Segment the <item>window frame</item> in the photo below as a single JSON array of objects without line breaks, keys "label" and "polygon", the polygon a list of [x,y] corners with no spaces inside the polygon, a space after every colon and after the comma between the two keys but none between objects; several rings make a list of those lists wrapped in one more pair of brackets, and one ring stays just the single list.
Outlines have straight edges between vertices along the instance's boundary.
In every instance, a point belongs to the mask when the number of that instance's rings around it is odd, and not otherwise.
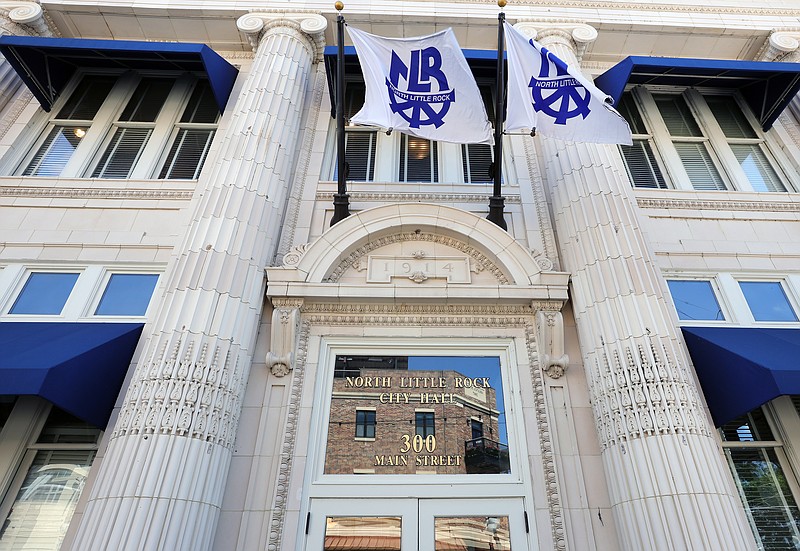
[{"label": "window frame", "polygon": [[[91,176],[113,139],[117,128],[144,127],[152,128],[152,132],[126,178],[109,178],[109,180],[157,179],[178,131],[189,123],[180,123],[180,119],[197,83],[204,80],[203,75],[176,71],[158,71],[124,72],[104,70],[78,71],[64,89],[49,114],[40,109],[29,125],[31,131],[25,133],[2,162],[2,173],[27,178],[75,178],[101,180],[106,178]],[[64,124],[62,119],[54,118],[76,90],[84,76],[115,76],[117,80],[88,127],[86,133],[59,174],[55,176],[22,175],[54,127]],[[153,123],[143,123],[118,120],[141,80],[148,77],[173,79],[174,83]],[[204,167],[211,147],[210,143],[202,162]],[[219,124],[219,117],[214,125],[215,137]],[[202,123],[203,130],[209,128],[211,123]]]},{"label": "window frame", "polygon": [[[357,441],[375,441],[376,437],[377,421],[376,408],[364,407],[359,406],[355,410],[356,414],[354,439]],[[365,416],[364,423],[359,423],[359,414],[363,413],[366,414],[372,412],[371,423],[369,422],[369,416]],[[359,428],[363,426],[363,435],[359,436]],[[372,436],[368,436],[368,430],[371,426],[372,430]]]},{"label": "window frame", "polygon": [[[750,182],[731,148],[731,144],[744,143],[757,145],[787,193],[797,191],[792,182],[800,181],[800,177],[792,164],[783,153],[777,133],[765,133],[749,108],[743,101],[739,93],[734,91],[702,87],[688,88],[661,86],[631,86],[624,92],[630,94],[649,134],[635,135],[636,139],[649,139],[657,162],[666,182],[667,189],[674,189],[703,192],[708,191],[740,191],[754,193],[782,193],[782,191],[757,191]],[[714,167],[719,174],[724,189],[717,190],[697,189],[693,187],[686,170],[675,146],[675,142],[686,143],[702,143]],[[700,130],[702,137],[671,136],[653,96],[676,95],[682,97]],[[705,99],[706,96],[729,96],[733,98],[756,136],[755,138],[727,138]],[[632,180],[633,187],[637,189],[658,189],[647,187],[637,187]]]},{"label": "window frame", "polygon": [[[736,274],[735,280],[737,288],[742,297],[745,306],[744,310],[749,316],[749,321],[754,324],[764,325],[768,324],[785,325],[796,325],[800,323],[800,310],[798,301],[786,279],[778,277],[761,277],[742,275]],[[773,283],[778,284],[786,299],[787,306],[791,309],[795,316],[796,320],[757,320],[751,308],[743,289],[741,287],[741,283]]]},{"label": "window frame", "polygon": [[[674,311],[679,324],[692,325],[702,324],[705,325],[729,325],[735,321],[732,311],[727,303],[725,293],[722,292],[720,283],[716,277],[712,275],[680,276],[673,274],[665,273],[664,277],[667,288]],[[675,297],[672,290],[669,286],[669,281],[686,282],[708,282],[713,296],[716,300],[723,318],[720,320],[696,319],[682,319],[675,303]]]}]

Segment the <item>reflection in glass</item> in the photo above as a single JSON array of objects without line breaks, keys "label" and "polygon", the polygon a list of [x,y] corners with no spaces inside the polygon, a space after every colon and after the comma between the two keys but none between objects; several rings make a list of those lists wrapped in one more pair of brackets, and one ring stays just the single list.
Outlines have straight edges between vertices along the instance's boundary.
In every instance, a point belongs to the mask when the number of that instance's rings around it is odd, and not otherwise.
[{"label": "reflection in glass", "polygon": [[717,320],[721,321],[725,319],[715,295],[710,281],[692,281],[668,280],[668,285],[680,320]]},{"label": "reflection in glass", "polygon": [[14,314],[43,315],[56,315],[60,314],[80,274],[74,273],[62,273],[32,272],[29,277],[9,313]]},{"label": "reflection in glass", "polygon": [[327,517],[326,524],[324,551],[401,551],[401,517]]},{"label": "reflection in glass", "polygon": [[780,282],[774,281],[767,281],[749,282],[741,281],[739,284],[755,320],[760,321],[799,321],[789,302]]},{"label": "reflection in glass", "polygon": [[351,474],[368,471],[377,474],[500,474],[510,472],[504,401],[499,357],[433,357],[361,356],[340,355],[336,357],[328,430],[325,466],[325,474]]},{"label": "reflection in glass", "polygon": [[507,516],[477,516],[475,517],[437,517],[434,522],[435,538],[435,551],[448,551],[452,550],[467,551],[492,550],[497,551],[510,551],[509,521]]}]

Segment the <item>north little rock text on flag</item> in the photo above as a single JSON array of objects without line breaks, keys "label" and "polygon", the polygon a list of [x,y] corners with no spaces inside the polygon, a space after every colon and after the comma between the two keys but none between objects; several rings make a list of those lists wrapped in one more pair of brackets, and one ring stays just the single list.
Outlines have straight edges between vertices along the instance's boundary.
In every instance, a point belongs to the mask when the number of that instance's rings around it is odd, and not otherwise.
[{"label": "north little rock text on flag", "polygon": [[631,132],[626,120],[610,105],[611,98],[596,87],[575,68],[571,67],[535,41],[528,39],[506,22],[505,27],[508,51],[508,89],[507,112],[505,127],[507,131],[534,129],[543,135],[574,142],[606,143],[632,145]]},{"label": "north little rock text on flag", "polygon": [[452,30],[448,29],[425,37],[407,38],[384,38],[348,26],[348,31],[356,48],[366,85],[365,103],[362,109],[350,119],[352,123],[391,129],[421,138],[454,143],[493,143],[493,135],[479,90]]}]

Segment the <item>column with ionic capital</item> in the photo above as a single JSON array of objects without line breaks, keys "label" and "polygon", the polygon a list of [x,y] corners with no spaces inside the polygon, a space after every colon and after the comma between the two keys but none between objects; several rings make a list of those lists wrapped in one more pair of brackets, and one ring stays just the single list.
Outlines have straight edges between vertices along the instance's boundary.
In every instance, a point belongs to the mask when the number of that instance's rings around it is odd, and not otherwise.
[{"label": "column with ionic capital", "polygon": [[[756,548],[731,477],[706,416],[664,293],[661,275],[643,235],[632,189],[617,146],[565,142],[541,137],[542,149],[563,267],[571,273],[571,295],[611,502],[622,549],[631,550],[739,550]],[[583,25],[526,22],[516,25],[521,31],[537,40],[570,65],[578,66],[579,44],[596,35]]]},{"label": "column with ionic capital", "polygon": [[274,255],[284,205],[295,168],[306,89],[313,65],[321,56],[326,19],[319,14],[278,12],[245,15],[238,22],[239,29],[248,34],[255,49],[254,61],[236,103],[218,152],[216,163],[200,181],[193,206],[193,218],[166,275],[165,292],[122,404],[122,408],[89,493],[86,509],[70,548],[74,551],[127,550],[202,551],[211,547],[224,493],[244,392],[260,320],[264,293],[264,268]]}]

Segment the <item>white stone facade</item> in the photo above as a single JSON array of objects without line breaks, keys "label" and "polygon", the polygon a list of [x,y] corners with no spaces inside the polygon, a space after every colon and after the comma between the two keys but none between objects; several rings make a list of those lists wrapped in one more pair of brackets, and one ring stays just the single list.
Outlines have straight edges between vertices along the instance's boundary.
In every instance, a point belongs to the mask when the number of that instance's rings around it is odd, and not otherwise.
[{"label": "white stone facade", "polygon": [[[486,220],[492,183],[466,183],[461,145],[437,143],[437,175],[428,182],[399,181],[401,136],[375,132],[374,177],[348,183],[351,215],[331,227],[337,156],[324,48],[335,44],[337,14],[332,3],[48,1],[0,4],[1,34],[207,44],[240,71],[198,179],[157,178],[164,151],[149,152],[150,177],[114,179],[91,176],[100,151],[89,152],[71,177],[23,175],[26,162],[52,120],[4,59],[0,72],[0,322],[90,322],[110,273],[158,273],[158,284],[146,312],[114,319],[145,326],[104,434],[83,487],[55,548],[66,550],[277,551],[323,549],[327,517],[402,517],[402,549],[432,550],[433,517],[508,517],[514,550],[697,550],[800,549],[800,512],[780,528],[798,539],[770,544],[748,502],[731,443],[716,428],[687,347],[668,281],[707,281],[719,305],[719,317],[696,322],[701,327],[761,327],[800,330],[800,321],[761,321],[739,285],[742,281],[776,283],[795,312],[800,312],[800,107],[796,98],[766,132],[736,93],[755,137],[729,139],[703,97],[719,94],[713,83],[690,90],[662,86],[635,93],[645,131],[634,131],[634,139],[651,144],[664,186],[637,186],[618,146],[575,144],[525,135],[504,136],[505,231]],[[497,357],[502,371],[511,472],[487,475],[325,475],[323,471],[330,393],[337,357],[344,356]],[[715,0],[706,4],[566,0],[514,0],[504,10],[509,22],[594,78],[629,55],[793,63],[800,58],[800,1]],[[348,1],[342,13],[350,25],[384,36],[419,36],[452,26],[463,49],[495,51],[498,7],[490,1]],[[0,427],[0,513],[9,516],[51,406],[41,398],[19,397]],[[772,435],[745,442],[743,449],[766,450],[786,489],[781,498],[790,518],[800,500],[800,417],[795,402],[782,395],[753,414],[768,424]],[[75,287],[59,315],[15,315],[13,306],[32,272],[80,273]],[[662,95],[684,98],[703,130],[683,143],[657,113]],[[678,142],[706,148],[724,189],[694,189]],[[760,191],[732,150],[713,149],[718,144],[754,147],[786,190]],[[0,550],[29,548],[11,541],[0,531]]]}]

